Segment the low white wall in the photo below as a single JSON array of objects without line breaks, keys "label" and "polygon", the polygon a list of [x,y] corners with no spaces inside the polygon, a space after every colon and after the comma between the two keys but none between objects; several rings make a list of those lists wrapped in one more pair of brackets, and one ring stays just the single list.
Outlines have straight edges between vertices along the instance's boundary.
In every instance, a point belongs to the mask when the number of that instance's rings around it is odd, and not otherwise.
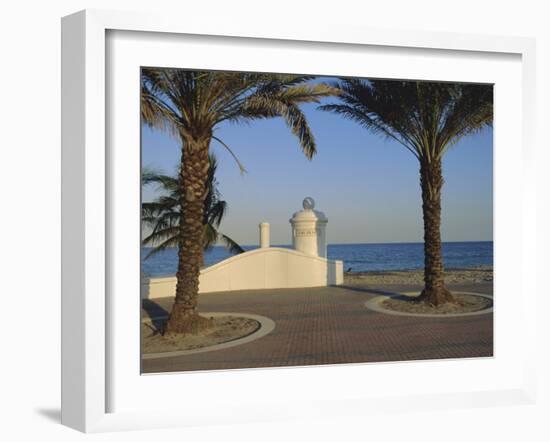
[{"label": "low white wall", "polygon": [[[314,287],[343,284],[343,262],[307,255],[291,249],[279,248],[259,248],[232,257],[202,270],[199,279],[199,293],[218,292],[239,290]],[[150,278],[142,282],[141,291],[142,297],[150,299],[175,296],[176,277]]]}]

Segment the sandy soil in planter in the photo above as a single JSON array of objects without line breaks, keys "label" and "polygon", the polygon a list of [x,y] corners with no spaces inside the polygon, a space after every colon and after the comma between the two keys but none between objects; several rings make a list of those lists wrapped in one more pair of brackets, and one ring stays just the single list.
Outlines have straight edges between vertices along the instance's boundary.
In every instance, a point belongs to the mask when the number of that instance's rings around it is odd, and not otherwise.
[{"label": "sandy soil in planter", "polygon": [[470,313],[484,310],[492,307],[492,303],[491,299],[480,296],[466,294],[454,293],[457,303],[455,304],[447,303],[436,307],[416,302],[413,296],[403,296],[393,297],[383,301],[380,305],[386,309],[405,313],[428,314],[440,315]]},{"label": "sandy soil in planter", "polygon": [[142,353],[160,353],[165,352],[198,349],[228,342],[245,337],[257,331],[260,327],[260,323],[254,319],[232,316],[221,316],[212,318],[212,326],[196,334],[190,334],[178,336],[162,336],[151,320],[144,321],[141,325],[141,345]]}]

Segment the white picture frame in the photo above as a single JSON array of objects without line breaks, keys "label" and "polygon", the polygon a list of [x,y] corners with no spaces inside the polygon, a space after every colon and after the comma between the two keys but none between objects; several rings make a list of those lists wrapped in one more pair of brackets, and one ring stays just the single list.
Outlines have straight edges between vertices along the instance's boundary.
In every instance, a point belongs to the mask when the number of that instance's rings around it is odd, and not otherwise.
[{"label": "white picture frame", "polygon": [[[395,32],[365,28],[293,26],[283,24],[216,22],[198,17],[183,24],[175,17],[138,13],[86,10],[62,19],[62,395],[62,423],[85,432],[209,424],[213,422],[243,422],[313,416],[358,415],[382,410],[393,412],[411,409],[433,409],[532,403],[536,395],[535,362],[535,341],[536,293],[535,278],[527,277],[535,270],[535,185],[532,171],[534,158],[535,46],[533,39],[408,31]],[[523,345],[509,382],[496,382],[488,388],[462,386],[460,391],[439,391],[436,384],[432,391],[397,393],[378,390],[374,393],[359,389],[352,395],[347,388],[329,390],[325,396],[316,393],[314,384],[307,385],[307,379],[335,379],[342,375],[341,367],[297,369],[249,370],[193,375],[193,383],[199,386],[237,381],[240,388],[256,391],[276,378],[291,385],[304,385],[303,401],[262,398],[261,406],[243,402],[232,403],[230,412],[224,412],[225,399],[199,404],[192,410],[157,407],[118,410],[109,403],[109,396],[115,387],[110,374],[114,358],[109,336],[114,317],[108,297],[109,275],[107,268],[112,230],[108,228],[110,213],[108,135],[106,131],[108,86],[106,76],[108,49],[107,34],[113,32],[145,32],[168,36],[215,36],[219,39],[240,39],[258,42],[266,41],[287,47],[301,43],[335,45],[339,48],[374,47],[381,49],[400,48],[404,52],[419,49],[429,50],[432,54],[461,53],[473,54],[480,60],[491,54],[513,56],[520,60],[521,88],[521,126],[516,133],[521,148],[513,155],[521,160],[523,185],[514,196],[522,209],[513,222],[503,225],[500,235],[515,233],[518,237],[514,251],[520,256],[521,274],[513,286],[520,290],[517,342]],[[378,376],[384,371],[394,371],[404,364],[408,372],[426,370],[427,363],[357,365],[345,368],[346,376],[357,377],[368,370],[370,376]],[[502,266],[495,265],[495,293],[499,292],[499,267],[504,279],[508,260],[501,259]],[[178,376],[163,375],[163,389],[177,381]],[[509,173],[510,161],[499,170],[498,161],[494,175]],[[448,363],[439,370],[458,370],[465,367]],[[506,318],[506,305],[497,306],[496,312]],[[509,256],[511,251],[499,250],[496,242],[496,255]],[[500,189],[497,182],[495,194],[497,208]],[[500,111],[496,103],[497,126]],[[128,378],[140,375],[132,371]]]}]

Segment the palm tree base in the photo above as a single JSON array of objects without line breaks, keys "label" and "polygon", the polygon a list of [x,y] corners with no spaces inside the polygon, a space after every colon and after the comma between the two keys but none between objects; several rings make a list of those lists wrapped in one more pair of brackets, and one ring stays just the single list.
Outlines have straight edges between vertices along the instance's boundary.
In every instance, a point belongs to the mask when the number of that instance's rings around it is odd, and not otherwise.
[{"label": "palm tree base", "polygon": [[172,311],[164,327],[164,335],[177,334],[197,334],[211,326],[213,322],[212,318],[207,318],[200,315],[198,313],[195,309],[190,309],[186,306],[181,304],[174,304]]},{"label": "palm tree base", "polygon": [[445,287],[441,287],[437,288],[429,289],[424,288],[420,295],[416,299],[417,302],[422,303],[433,306],[438,306],[447,303],[456,303],[456,300],[452,293]]}]

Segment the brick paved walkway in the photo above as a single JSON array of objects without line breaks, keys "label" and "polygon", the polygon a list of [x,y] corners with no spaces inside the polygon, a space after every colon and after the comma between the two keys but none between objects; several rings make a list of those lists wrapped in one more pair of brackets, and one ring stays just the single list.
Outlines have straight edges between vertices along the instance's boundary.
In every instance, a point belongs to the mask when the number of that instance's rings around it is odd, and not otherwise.
[{"label": "brick paved walkway", "polygon": [[[381,293],[414,290],[420,287],[402,286],[368,287],[350,286],[307,289],[292,289],[232,292],[221,294],[201,294],[200,299],[200,311],[243,312],[267,316],[275,321],[276,329],[268,335],[250,343],[222,350],[175,357],[143,360],[142,367],[144,373],[157,372],[307,365],[471,357],[487,357],[493,355],[493,313],[460,318],[426,318],[395,316],[370,311],[364,307],[364,302]],[[154,316],[170,307],[172,300],[167,298],[153,302],[145,301],[146,310]],[[483,284],[451,286],[450,289],[492,294],[492,283]]]}]

